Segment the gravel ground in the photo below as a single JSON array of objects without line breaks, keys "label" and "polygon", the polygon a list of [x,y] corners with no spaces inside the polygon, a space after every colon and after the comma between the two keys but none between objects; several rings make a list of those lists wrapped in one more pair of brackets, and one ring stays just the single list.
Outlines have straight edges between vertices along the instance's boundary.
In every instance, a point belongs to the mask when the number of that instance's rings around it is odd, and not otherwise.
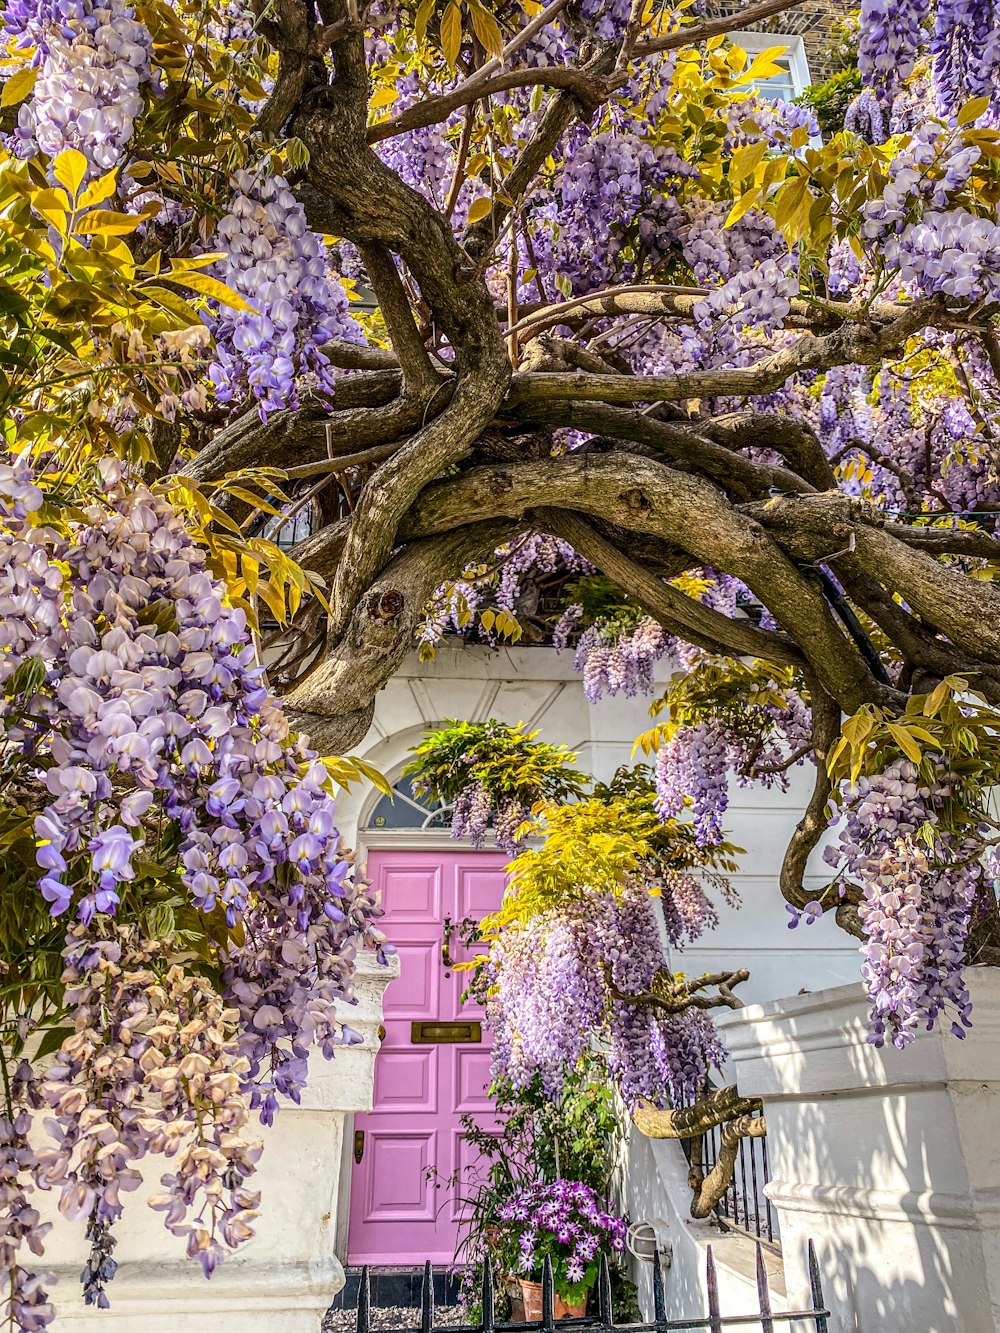
[{"label": "gravel ground", "polygon": [[[386,1307],[371,1309],[371,1329],[389,1333],[393,1330],[420,1329],[420,1309],[411,1307]],[[323,1333],[355,1333],[357,1313],[356,1309],[332,1311],[323,1323]],[[435,1328],[459,1322],[456,1307],[438,1307],[435,1311]]]}]

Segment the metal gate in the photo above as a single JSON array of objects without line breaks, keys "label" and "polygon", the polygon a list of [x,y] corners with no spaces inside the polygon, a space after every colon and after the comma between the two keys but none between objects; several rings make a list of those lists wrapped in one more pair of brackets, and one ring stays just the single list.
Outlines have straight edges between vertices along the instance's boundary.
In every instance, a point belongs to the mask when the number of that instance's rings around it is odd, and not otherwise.
[{"label": "metal gate", "polygon": [[[830,1311],[824,1306],[819,1269],[813,1242],[807,1247],[811,1305],[805,1310],[772,1312],[766,1267],[759,1242],[756,1248],[756,1266],[758,1309],[753,1312],[723,1312],[720,1305],[716,1268],[711,1246],[706,1247],[707,1313],[682,1320],[666,1320],[662,1272],[658,1253],[654,1252],[653,1263],[654,1318],[650,1323],[615,1323],[607,1261],[602,1259],[597,1295],[597,1314],[577,1319],[554,1319],[554,1289],[550,1260],[546,1256],[542,1282],[542,1322],[498,1323],[495,1318],[495,1289],[492,1269],[488,1259],[484,1266],[481,1293],[482,1318],[478,1324],[450,1325],[439,1328],[437,1333],[497,1333],[510,1330],[550,1333],[572,1333],[576,1328],[591,1333],[669,1333],[673,1330],[706,1330],[718,1333],[733,1326],[758,1328],[765,1333],[788,1327],[809,1330],[813,1333],[830,1333]],[[431,1333],[434,1328],[434,1291],[432,1266],[429,1260],[425,1266],[419,1322],[395,1328],[391,1333]],[[361,1272],[356,1325],[357,1333],[371,1333],[370,1275],[367,1265]]]}]

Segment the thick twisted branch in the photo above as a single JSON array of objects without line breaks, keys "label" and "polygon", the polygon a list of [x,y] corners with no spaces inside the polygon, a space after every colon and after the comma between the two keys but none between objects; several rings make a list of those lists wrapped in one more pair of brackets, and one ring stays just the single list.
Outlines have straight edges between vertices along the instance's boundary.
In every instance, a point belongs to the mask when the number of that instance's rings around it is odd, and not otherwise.
[{"label": "thick twisted branch", "polygon": [[707,1218],[724,1197],[732,1182],[741,1141],[745,1138],[762,1138],[766,1136],[766,1122],[764,1116],[747,1114],[739,1116],[725,1124],[719,1138],[717,1160],[706,1176],[702,1167],[703,1138],[693,1140],[688,1183],[692,1191],[691,1216],[698,1219]]},{"label": "thick twisted branch", "polygon": [[[671,995],[665,995],[653,991],[630,993],[621,991],[614,982],[609,964],[605,964],[605,977],[609,990],[615,999],[627,1003],[650,1008],[669,1014],[675,1014],[694,1008],[704,1010],[722,1007],[737,1009],[744,1007],[741,999],[735,995],[732,988],[750,978],[748,969],[705,974],[700,977],[688,979],[671,987]],[[707,995],[698,993],[710,986],[718,987],[716,994]]]},{"label": "thick twisted branch", "polygon": [[710,1092],[686,1107],[668,1110],[658,1109],[643,1101],[632,1111],[632,1121],[646,1137],[662,1139],[689,1139],[703,1134],[713,1127],[741,1115],[752,1115],[760,1112],[762,1104],[759,1098],[741,1097],[735,1086],[728,1086]]}]

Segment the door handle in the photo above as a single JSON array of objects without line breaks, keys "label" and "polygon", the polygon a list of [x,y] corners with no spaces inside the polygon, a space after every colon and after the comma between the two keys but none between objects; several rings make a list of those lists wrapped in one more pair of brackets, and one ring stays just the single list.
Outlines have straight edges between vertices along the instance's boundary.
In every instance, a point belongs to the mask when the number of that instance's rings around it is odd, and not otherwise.
[{"label": "door handle", "polygon": [[444,919],[443,934],[443,939],[441,951],[442,964],[447,968],[451,968],[453,965],[450,953],[450,938],[453,928],[452,922],[450,916],[446,915]]},{"label": "door handle", "polygon": [[365,1131],[359,1130],[354,1133],[354,1159],[356,1164],[360,1164],[363,1158],[365,1143]]}]

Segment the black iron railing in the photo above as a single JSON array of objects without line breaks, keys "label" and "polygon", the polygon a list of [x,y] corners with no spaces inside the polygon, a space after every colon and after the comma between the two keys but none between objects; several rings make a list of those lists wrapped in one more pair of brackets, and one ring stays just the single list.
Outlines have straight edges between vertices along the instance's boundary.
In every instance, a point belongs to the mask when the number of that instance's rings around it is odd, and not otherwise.
[{"label": "black iron railing", "polygon": [[[723,1227],[730,1225],[772,1245],[779,1245],[777,1217],[764,1191],[764,1187],[770,1179],[767,1149],[767,1136],[760,1138],[743,1138],[740,1143],[731,1184],[714,1211]],[[703,1140],[704,1168],[706,1176],[717,1161],[721,1127],[717,1126],[706,1132]],[[690,1159],[689,1140],[684,1142]]]},{"label": "black iron railing", "polygon": [[[809,1309],[773,1312],[764,1257],[760,1243],[756,1245],[757,1312],[725,1313],[721,1310],[716,1269],[711,1246],[706,1247],[707,1313],[687,1319],[667,1320],[660,1255],[654,1252],[653,1265],[654,1318],[646,1323],[615,1324],[607,1259],[602,1259],[597,1292],[597,1311],[594,1315],[571,1319],[554,1320],[554,1286],[550,1260],[546,1256],[542,1280],[542,1313],[540,1322],[497,1322],[495,1315],[495,1290],[492,1268],[488,1259],[484,1265],[481,1289],[481,1318],[479,1323],[439,1326],[437,1333],[513,1333],[570,1333],[577,1328],[592,1333],[668,1333],[672,1330],[706,1330],[715,1333],[732,1326],[759,1328],[765,1333],[773,1333],[780,1327],[813,1329],[814,1333],[829,1333],[830,1311],[824,1306],[818,1262],[811,1240],[807,1249],[811,1304]],[[431,1262],[425,1265],[419,1323],[397,1325],[390,1333],[431,1333],[434,1328],[434,1288]],[[372,1333],[372,1315],[369,1269],[362,1268],[356,1323],[357,1333]]]}]

